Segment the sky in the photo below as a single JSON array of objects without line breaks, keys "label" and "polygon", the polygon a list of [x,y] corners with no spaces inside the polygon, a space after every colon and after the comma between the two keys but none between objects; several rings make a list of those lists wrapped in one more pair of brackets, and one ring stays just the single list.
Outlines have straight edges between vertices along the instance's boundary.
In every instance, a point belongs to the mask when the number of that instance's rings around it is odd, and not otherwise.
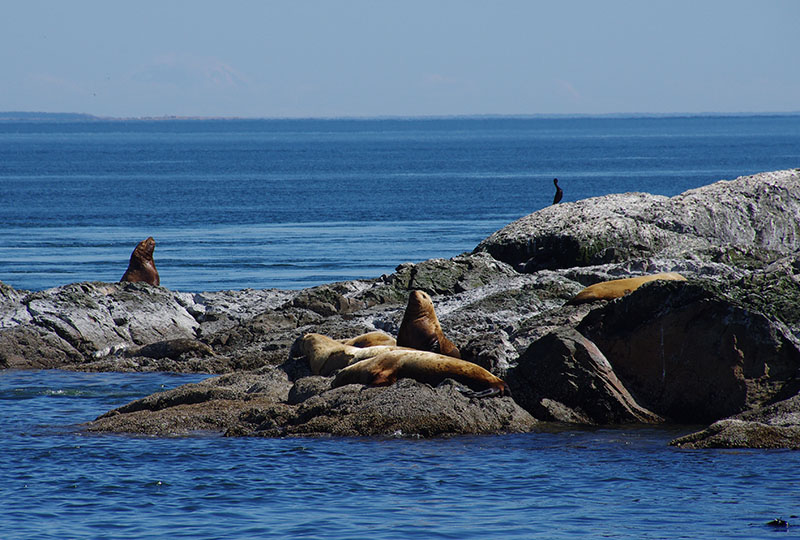
[{"label": "sky", "polygon": [[800,0],[396,0],[187,1],[169,0],[114,1],[110,0],[3,0],[0,29],[0,111],[76,112],[104,116],[344,117],[654,113],[743,113],[800,112]]}]

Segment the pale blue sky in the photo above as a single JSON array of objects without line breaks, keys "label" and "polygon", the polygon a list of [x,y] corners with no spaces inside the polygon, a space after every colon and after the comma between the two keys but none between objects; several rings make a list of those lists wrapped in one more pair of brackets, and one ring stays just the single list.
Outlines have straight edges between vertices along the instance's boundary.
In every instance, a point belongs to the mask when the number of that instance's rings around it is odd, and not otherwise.
[{"label": "pale blue sky", "polygon": [[118,1],[4,0],[0,17],[0,111],[81,112],[104,116],[157,116],[168,115],[274,117],[405,116],[503,114],[762,112],[800,111],[800,0],[582,0],[518,1],[514,0],[292,1]]}]

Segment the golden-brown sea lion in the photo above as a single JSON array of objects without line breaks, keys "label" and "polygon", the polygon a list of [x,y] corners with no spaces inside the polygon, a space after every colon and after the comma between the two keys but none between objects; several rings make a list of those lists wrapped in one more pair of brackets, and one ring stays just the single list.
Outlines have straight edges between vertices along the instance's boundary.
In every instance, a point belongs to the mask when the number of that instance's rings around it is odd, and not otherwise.
[{"label": "golden-brown sea lion", "polygon": [[597,300],[609,300],[621,297],[635,290],[643,284],[651,281],[660,280],[665,280],[686,281],[686,278],[679,274],[674,272],[668,273],[661,273],[630,278],[619,279],[598,283],[585,288],[567,303],[569,305],[574,305],[591,302]]},{"label": "golden-brown sea lion", "polygon": [[381,331],[373,331],[345,340],[338,340],[343,344],[361,348],[386,345],[387,346],[394,346],[397,344],[395,339],[391,336]]},{"label": "golden-brown sea lion", "polygon": [[444,336],[441,326],[435,313],[432,301],[429,295],[422,291],[416,290],[411,292],[407,306],[398,333],[397,346],[407,347],[423,351],[429,351],[456,358],[461,358],[459,349],[449,340]]},{"label": "golden-brown sea lion", "polygon": [[330,375],[337,370],[364,359],[369,358],[396,347],[384,346],[376,346],[361,348],[344,344],[325,335],[314,333],[308,333],[303,336],[299,343],[299,350],[307,360],[312,373],[326,376]]},{"label": "golden-brown sea lion", "polygon": [[155,245],[155,241],[152,237],[148,237],[137,245],[131,255],[129,265],[119,282],[145,282],[155,286],[160,285],[160,278],[154,262],[153,255]]},{"label": "golden-brown sea lion", "polygon": [[478,394],[472,394],[478,397],[485,397],[491,395],[510,395],[509,388],[505,382],[478,365],[470,362],[426,351],[397,349],[385,351],[373,357],[359,361],[340,370],[332,383],[332,388],[349,384],[362,384],[378,386],[388,386],[403,378],[410,378],[435,387],[450,378],[468,387]]}]

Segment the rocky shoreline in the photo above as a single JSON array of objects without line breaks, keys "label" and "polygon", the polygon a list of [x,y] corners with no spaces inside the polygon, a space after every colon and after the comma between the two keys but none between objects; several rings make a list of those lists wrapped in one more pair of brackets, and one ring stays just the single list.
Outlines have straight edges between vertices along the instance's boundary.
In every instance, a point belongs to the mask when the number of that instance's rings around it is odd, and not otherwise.
[{"label": "rocky shoreline", "polygon": [[[162,371],[211,373],[216,377],[143,398],[109,412],[84,427],[89,431],[173,436],[208,430],[234,436],[346,435],[351,436],[437,436],[470,433],[522,432],[565,425],[609,425],[673,423],[710,425],[707,429],[672,442],[683,448],[719,447],[800,448],[800,170],[794,169],[722,181],[669,198],[639,193],[612,195],[550,206],[508,225],[479,244],[474,251],[453,258],[401,264],[394,273],[373,279],[334,283],[297,291],[256,290],[186,293],[140,283],[76,283],[37,292],[19,291],[0,283],[0,369],[56,368],[89,371]],[[396,337],[410,290],[430,293],[442,326],[465,360],[476,363],[507,382],[513,397],[470,398],[449,380],[435,388],[408,378],[386,387],[331,386],[332,378],[313,375],[295,343],[309,331],[342,339],[378,329]],[[675,271],[688,281],[653,281],[618,299],[571,305],[566,303],[584,288],[601,281]]]}]

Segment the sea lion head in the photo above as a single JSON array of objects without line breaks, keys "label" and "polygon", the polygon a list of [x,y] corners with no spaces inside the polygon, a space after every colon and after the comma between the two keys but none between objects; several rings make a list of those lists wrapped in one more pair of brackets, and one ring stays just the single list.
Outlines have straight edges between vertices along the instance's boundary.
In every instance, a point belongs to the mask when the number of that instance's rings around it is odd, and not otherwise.
[{"label": "sea lion head", "polygon": [[156,243],[153,237],[148,237],[148,238],[140,242],[135,249],[132,257],[137,254],[144,260],[152,260]]},{"label": "sea lion head", "polygon": [[432,317],[438,326],[438,319],[436,319],[433,303],[431,298],[426,292],[419,290],[413,290],[410,294],[404,318],[414,319],[427,318]]},{"label": "sea lion head", "polygon": [[322,372],[323,368],[329,357],[333,354],[344,350],[344,345],[324,335],[316,333],[307,333],[300,339],[298,348],[302,356],[305,356],[313,373],[318,375]]}]

